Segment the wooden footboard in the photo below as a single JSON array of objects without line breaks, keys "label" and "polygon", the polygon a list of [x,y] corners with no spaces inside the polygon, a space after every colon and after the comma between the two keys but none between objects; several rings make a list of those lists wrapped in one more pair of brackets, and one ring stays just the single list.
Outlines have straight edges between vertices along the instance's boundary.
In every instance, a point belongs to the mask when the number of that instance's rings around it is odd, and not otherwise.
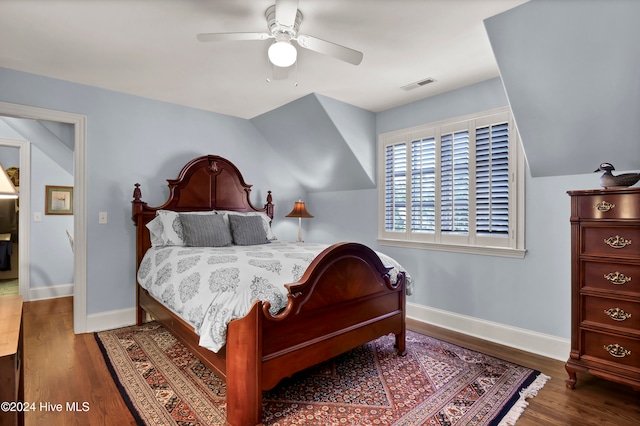
[{"label": "wooden footboard", "polygon": [[389,279],[388,270],[373,251],[364,245],[353,243],[339,243],[328,248],[314,260],[298,283],[289,285],[289,301],[286,310],[277,316],[270,315],[268,303],[256,302],[248,316],[229,323],[226,349],[229,356],[226,363],[227,383],[227,423],[233,426],[262,424],[262,391],[273,388],[281,379],[387,334],[395,333],[397,351],[405,354],[405,274],[400,274],[397,282],[392,285]]},{"label": "wooden footboard", "polygon": [[298,283],[288,286],[290,291],[289,302],[285,312],[275,317],[268,316],[268,305],[263,308],[265,319],[263,323],[263,360],[269,371],[264,373],[265,381],[263,388],[270,389],[294,370],[299,371],[354,348],[385,334],[392,333],[396,335],[396,345],[400,353],[405,352],[405,304],[404,275],[400,274],[399,281],[391,285],[388,272],[391,268],[383,265],[378,256],[368,247],[355,243],[338,243],[323,251],[312,263]]}]

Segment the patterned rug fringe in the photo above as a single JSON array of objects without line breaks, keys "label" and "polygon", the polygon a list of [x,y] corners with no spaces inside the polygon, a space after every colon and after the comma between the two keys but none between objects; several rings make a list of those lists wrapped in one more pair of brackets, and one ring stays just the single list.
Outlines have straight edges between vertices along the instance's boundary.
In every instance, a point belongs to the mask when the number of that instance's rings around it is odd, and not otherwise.
[{"label": "patterned rug fringe", "polygon": [[530,404],[525,400],[537,396],[538,391],[543,388],[547,381],[551,379],[551,377],[540,373],[533,383],[524,389],[519,394],[519,398],[507,414],[503,417],[498,426],[513,426],[523,413],[525,408]]}]

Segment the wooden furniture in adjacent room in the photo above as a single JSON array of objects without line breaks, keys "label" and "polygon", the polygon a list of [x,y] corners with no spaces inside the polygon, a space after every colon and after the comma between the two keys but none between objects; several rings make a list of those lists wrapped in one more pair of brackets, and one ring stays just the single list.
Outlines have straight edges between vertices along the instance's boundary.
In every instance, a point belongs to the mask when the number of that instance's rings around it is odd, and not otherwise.
[{"label": "wooden furniture in adjacent room", "polygon": [[571,350],[570,357],[565,366],[569,376],[567,387],[574,389],[577,380],[576,372],[588,372],[596,376],[630,386],[640,391],[640,188],[616,189],[568,191],[571,198],[571,295],[572,301]]},{"label": "wooden furniture in adjacent room", "polygon": [[6,296],[0,298],[0,403],[9,403],[0,412],[0,426],[24,425],[24,411],[16,404],[24,402],[24,383],[22,314],[23,300],[22,296]]},{"label": "wooden furniture in adjacent room", "polygon": [[[257,301],[245,317],[233,320],[228,324],[226,345],[216,353],[198,345],[199,337],[191,325],[171,311],[138,284],[137,289],[138,323],[142,322],[144,310],[166,327],[227,384],[227,424],[233,426],[257,425],[262,423],[262,391],[273,388],[281,379],[389,333],[396,334],[396,348],[401,354],[405,352],[405,275],[402,271],[392,285],[388,271],[392,268],[384,266],[377,255],[368,247],[354,243],[342,243],[330,247],[315,258],[298,282],[289,285],[288,305],[283,312],[274,316],[269,313],[268,304]],[[239,170],[229,161],[219,156],[207,155],[192,160],[183,167],[177,179],[169,181],[169,199],[160,207],[150,207],[142,200],[139,185],[134,190],[132,218],[136,226],[137,268],[151,245],[150,233],[145,225],[155,218],[157,210],[192,211],[230,210],[241,212],[261,211],[274,218],[270,192],[263,209],[254,208],[250,200],[251,185],[246,184]]]}]

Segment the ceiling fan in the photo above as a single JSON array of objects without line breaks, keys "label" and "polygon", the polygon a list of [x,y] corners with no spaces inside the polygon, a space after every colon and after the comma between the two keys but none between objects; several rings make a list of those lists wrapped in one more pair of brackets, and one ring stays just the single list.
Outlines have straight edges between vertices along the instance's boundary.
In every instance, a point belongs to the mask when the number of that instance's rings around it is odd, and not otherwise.
[{"label": "ceiling fan", "polygon": [[275,5],[269,7],[265,12],[269,33],[254,32],[228,33],[206,33],[197,35],[197,39],[202,42],[219,41],[249,41],[274,39],[273,44],[269,47],[268,54],[270,62],[275,66],[285,68],[295,64],[297,57],[297,51],[292,42],[303,48],[322,54],[356,65],[360,64],[363,58],[363,53],[350,48],[311,36],[298,33],[303,16],[298,8],[299,0],[276,0]]}]

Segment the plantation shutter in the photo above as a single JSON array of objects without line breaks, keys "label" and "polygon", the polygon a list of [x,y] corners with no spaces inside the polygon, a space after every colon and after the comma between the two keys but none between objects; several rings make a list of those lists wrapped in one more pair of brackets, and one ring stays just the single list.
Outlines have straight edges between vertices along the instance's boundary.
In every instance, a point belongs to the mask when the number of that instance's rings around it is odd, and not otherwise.
[{"label": "plantation shutter", "polygon": [[422,232],[432,232],[435,230],[436,196],[435,186],[436,144],[435,138],[431,137],[412,141],[411,154],[411,231]]},{"label": "plantation shutter", "polygon": [[482,234],[508,235],[509,227],[509,158],[508,145],[509,141],[508,128],[508,123],[501,123],[476,129],[476,221],[477,233]]},{"label": "plantation shutter", "polygon": [[469,131],[462,131],[441,135],[441,231],[452,233],[469,233]]},{"label": "plantation shutter", "polygon": [[387,146],[385,152],[385,229],[388,231],[406,231],[406,210],[407,184],[406,180],[407,160],[407,148],[405,142]]},{"label": "plantation shutter", "polygon": [[378,181],[386,183],[378,185],[378,239],[381,243],[401,247],[421,247],[453,252],[472,253],[522,258],[526,252],[524,234],[524,157],[515,125],[508,107],[477,113],[380,135],[378,162]]}]

